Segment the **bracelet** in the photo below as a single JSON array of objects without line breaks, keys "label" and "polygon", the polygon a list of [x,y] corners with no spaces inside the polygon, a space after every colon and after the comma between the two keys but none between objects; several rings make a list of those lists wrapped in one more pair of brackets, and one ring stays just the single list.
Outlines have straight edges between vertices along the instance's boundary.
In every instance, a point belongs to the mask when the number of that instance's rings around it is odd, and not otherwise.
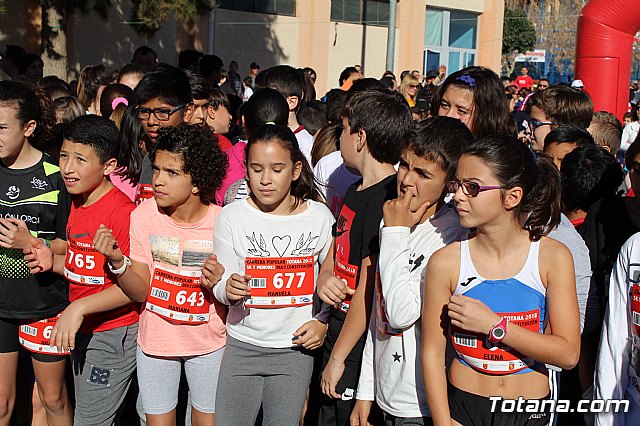
[{"label": "bracelet", "polygon": [[49,240],[42,238],[39,239],[42,240],[45,246],[50,249],[51,247],[51,242]]},{"label": "bracelet", "polygon": [[110,262],[107,262],[108,267],[111,272],[117,277],[118,277],[124,274],[127,268],[127,267],[131,265],[131,261],[130,260],[127,256],[123,256],[123,264],[120,268],[116,269],[113,266]]}]

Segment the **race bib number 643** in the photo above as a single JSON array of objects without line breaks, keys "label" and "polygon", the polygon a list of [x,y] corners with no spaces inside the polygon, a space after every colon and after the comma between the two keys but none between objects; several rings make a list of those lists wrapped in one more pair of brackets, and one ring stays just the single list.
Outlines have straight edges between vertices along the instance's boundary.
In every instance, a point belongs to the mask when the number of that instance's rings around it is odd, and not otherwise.
[{"label": "race bib number 643", "polygon": [[194,325],[206,323],[209,319],[210,301],[205,295],[200,284],[200,271],[172,270],[162,268],[158,265],[153,273],[147,300],[146,309],[172,322]]}]

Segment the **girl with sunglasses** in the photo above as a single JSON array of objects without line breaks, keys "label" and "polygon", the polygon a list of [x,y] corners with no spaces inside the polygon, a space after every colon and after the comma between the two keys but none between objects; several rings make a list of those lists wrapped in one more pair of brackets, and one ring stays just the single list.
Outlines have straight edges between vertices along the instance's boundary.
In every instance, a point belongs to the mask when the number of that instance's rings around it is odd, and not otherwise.
[{"label": "girl with sunglasses", "polygon": [[[549,403],[543,404],[550,391],[547,363],[567,370],[576,365],[579,356],[580,332],[573,262],[569,250],[562,244],[545,236],[560,221],[560,176],[553,164],[544,157],[535,158],[525,145],[508,136],[494,136],[480,139],[466,148],[458,164],[455,178],[446,185],[454,198],[462,226],[471,230],[467,237],[440,250],[430,258],[426,271],[422,323],[422,365],[425,388],[434,424],[499,424],[540,425],[550,423]],[[528,412],[501,412],[501,400],[516,400],[521,397],[527,400]],[[447,372],[444,367],[447,338],[451,339],[456,355]]]}]

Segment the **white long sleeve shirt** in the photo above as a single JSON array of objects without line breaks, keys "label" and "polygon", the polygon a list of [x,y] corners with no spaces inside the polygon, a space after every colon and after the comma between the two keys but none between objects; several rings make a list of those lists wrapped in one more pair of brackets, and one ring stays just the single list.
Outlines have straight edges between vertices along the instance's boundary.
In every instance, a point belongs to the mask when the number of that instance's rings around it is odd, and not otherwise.
[{"label": "white long sleeve shirt", "polygon": [[[315,201],[307,201],[306,211],[293,215],[275,215],[262,212],[249,204],[249,200],[245,199],[225,206],[220,213],[216,223],[214,239],[214,252],[225,269],[223,277],[214,288],[213,294],[221,303],[230,304],[226,294],[226,281],[233,274],[245,275],[246,258],[253,258],[257,269],[272,270],[272,274],[280,273],[278,277],[265,278],[265,289],[268,281],[279,287],[274,293],[285,303],[292,299],[287,290],[301,285],[299,272],[305,269],[292,269],[288,271],[277,266],[277,262],[287,262],[287,258],[313,258],[313,287],[310,292],[314,293],[319,264],[326,258],[332,242],[331,231],[334,219],[327,207]],[[248,307],[249,299],[230,308],[227,318],[227,329],[229,336],[246,343],[262,347],[275,348],[292,347],[295,331],[305,323],[314,318],[313,305],[278,307]],[[323,313],[329,314],[329,305],[323,305],[323,310],[315,317],[320,320]],[[246,275],[253,275],[248,270]]]},{"label": "white long sleeve shirt", "polygon": [[640,369],[640,233],[636,233],[624,244],[619,254],[611,276],[609,292],[609,302],[605,316],[596,368],[595,387],[595,399],[620,399],[629,400],[629,411],[625,413],[597,413],[595,417],[597,426],[613,425],[620,426],[640,424],[640,381],[638,375]]},{"label": "white long sleeve shirt", "polygon": [[620,150],[625,152],[629,147],[635,140],[637,136],[640,131],[640,122],[636,121],[625,126],[622,133]]},{"label": "white long sleeve shirt", "polygon": [[364,351],[356,399],[375,400],[384,411],[397,417],[417,417],[430,416],[423,385],[421,363],[421,317],[425,267],[430,257],[434,252],[448,244],[458,240],[469,231],[460,226],[458,214],[450,206],[444,205],[433,217],[411,229],[407,227],[383,227],[380,233],[381,241],[378,265],[380,278],[376,284],[376,298]]}]

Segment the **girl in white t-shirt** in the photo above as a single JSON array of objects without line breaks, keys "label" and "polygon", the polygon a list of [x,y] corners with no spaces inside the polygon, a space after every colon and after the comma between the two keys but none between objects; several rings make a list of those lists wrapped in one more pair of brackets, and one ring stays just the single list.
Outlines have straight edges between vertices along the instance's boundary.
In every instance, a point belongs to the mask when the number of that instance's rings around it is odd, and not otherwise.
[{"label": "girl in white t-shirt", "polygon": [[331,246],[331,230],[334,220],[328,208],[322,203],[309,165],[301,152],[293,132],[287,126],[264,124],[251,133],[247,146],[247,173],[251,194],[249,198],[226,206],[221,212],[215,229],[214,252],[225,270],[221,283],[208,283],[210,269],[215,269],[215,264],[205,263],[202,282],[206,286],[212,285],[215,298],[230,306],[227,320],[228,342],[222,361],[216,402],[218,423],[226,425],[253,425],[262,404],[265,424],[298,425],[313,368],[313,358],[310,351],[322,345],[327,327],[320,315],[328,311],[316,313],[313,306],[317,273]]},{"label": "girl in white t-shirt", "polygon": [[215,422],[217,377],[226,341],[226,332],[224,324],[224,308],[200,285],[201,269],[207,259],[209,267],[207,283],[216,282],[222,277],[223,268],[215,259],[211,237],[221,208],[213,202],[216,189],[220,187],[226,172],[227,160],[210,133],[200,126],[180,125],[175,127],[160,129],[155,147],[150,154],[153,171],[152,185],[154,197],[144,201],[131,213],[130,240],[130,259],[122,254],[109,229],[103,226],[96,231],[94,247],[108,258],[110,270],[118,277],[118,284],[131,299],[145,304],[139,320],[137,359],[137,373],[142,405],[148,426],[176,424],[176,410],[182,365],[184,366],[191,397],[193,424],[213,426]]}]

